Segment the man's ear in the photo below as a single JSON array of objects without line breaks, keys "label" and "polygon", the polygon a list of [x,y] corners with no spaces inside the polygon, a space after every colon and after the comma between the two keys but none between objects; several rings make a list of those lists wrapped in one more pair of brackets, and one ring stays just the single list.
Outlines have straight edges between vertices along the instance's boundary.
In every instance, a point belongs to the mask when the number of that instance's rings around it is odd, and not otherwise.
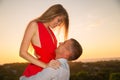
[{"label": "man's ear", "polygon": [[66,51],[64,56],[66,59],[70,59],[69,58],[71,55],[70,51]]}]

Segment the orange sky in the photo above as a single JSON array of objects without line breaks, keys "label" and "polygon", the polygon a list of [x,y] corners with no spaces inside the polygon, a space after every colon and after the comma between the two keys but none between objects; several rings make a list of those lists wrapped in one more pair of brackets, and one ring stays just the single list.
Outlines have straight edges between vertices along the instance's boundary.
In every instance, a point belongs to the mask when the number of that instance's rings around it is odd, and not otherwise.
[{"label": "orange sky", "polygon": [[0,3],[0,51],[0,64],[16,62],[24,62],[25,60],[19,57],[19,49],[25,29],[29,21],[41,15],[47,8],[53,4],[58,3],[62,4],[67,10],[69,14],[70,22],[69,38],[74,38],[78,40],[81,44],[83,47],[83,53],[80,59],[86,59],[103,58],[120,57],[120,4],[118,4],[117,0],[109,0],[109,2],[101,0],[100,1],[90,0],[82,0],[68,1],[70,2],[63,0],[52,1],[46,0],[20,0],[1,0]]}]

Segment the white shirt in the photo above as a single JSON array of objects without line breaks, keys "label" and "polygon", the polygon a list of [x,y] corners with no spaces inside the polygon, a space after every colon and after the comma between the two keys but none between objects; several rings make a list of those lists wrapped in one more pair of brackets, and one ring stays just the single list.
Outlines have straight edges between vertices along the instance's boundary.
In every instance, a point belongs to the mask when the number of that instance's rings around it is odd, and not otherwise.
[{"label": "white shirt", "polygon": [[70,72],[68,64],[66,59],[62,58],[59,58],[61,59],[57,59],[59,60],[61,64],[60,68],[55,70],[55,69],[48,67],[50,68],[46,68],[44,69],[40,72],[35,75],[34,75],[30,77],[26,77],[24,76],[20,77],[20,80],[69,80],[70,74]]}]

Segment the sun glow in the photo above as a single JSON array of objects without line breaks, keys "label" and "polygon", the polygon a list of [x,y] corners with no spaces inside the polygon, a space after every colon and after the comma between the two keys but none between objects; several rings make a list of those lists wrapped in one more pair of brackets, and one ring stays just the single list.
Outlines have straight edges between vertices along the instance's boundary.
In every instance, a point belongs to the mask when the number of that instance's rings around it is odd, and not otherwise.
[{"label": "sun glow", "polygon": [[[110,1],[104,0],[76,0],[74,1],[70,0],[69,3],[67,1],[63,0],[59,0],[47,1],[43,0],[41,4],[41,0],[0,0],[0,40],[0,60],[0,64],[2,64],[10,62],[23,62],[27,61],[25,60],[19,56],[19,49],[26,26],[30,20],[34,19],[40,15],[50,6],[56,3],[59,3],[63,5],[66,9],[68,11],[70,24],[69,29],[68,39],[73,38],[80,42],[83,48],[83,53],[80,58],[80,59],[95,58],[105,58],[116,57],[120,57],[120,6],[117,1],[118,0],[108,0]],[[63,42],[64,40],[64,31],[59,28],[61,27],[58,28],[53,30],[56,36],[58,41],[59,46],[59,42]],[[34,50],[32,46],[30,45],[28,52],[33,55],[34,55]],[[75,6],[72,5],[74,4]]]}]

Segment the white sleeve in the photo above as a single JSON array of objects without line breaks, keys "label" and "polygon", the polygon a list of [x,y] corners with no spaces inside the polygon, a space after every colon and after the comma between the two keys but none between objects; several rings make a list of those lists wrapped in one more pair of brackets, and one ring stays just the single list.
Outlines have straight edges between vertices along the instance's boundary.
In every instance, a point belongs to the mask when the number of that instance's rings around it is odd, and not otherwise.
[{"label": "white sleeve", "polygon": [[57,74],[57,70],[56,70],[52,68],[47,68],[45,69],[44,69],[40,72],[39,72],[36,74],[30,77],[27,77],[23,76],[19,79],[21,80],[55,80],[53,79],[58,80],[55,78]]},{"label": "white sleeve", "polygon": [[45,68],[47,69],[42,69],[44,70],[40,72],[33,76],[29,77],[29,79],[27,80],[49,80],[53,79],[56,75],[57,74],[57,70],[50,68]]}]

